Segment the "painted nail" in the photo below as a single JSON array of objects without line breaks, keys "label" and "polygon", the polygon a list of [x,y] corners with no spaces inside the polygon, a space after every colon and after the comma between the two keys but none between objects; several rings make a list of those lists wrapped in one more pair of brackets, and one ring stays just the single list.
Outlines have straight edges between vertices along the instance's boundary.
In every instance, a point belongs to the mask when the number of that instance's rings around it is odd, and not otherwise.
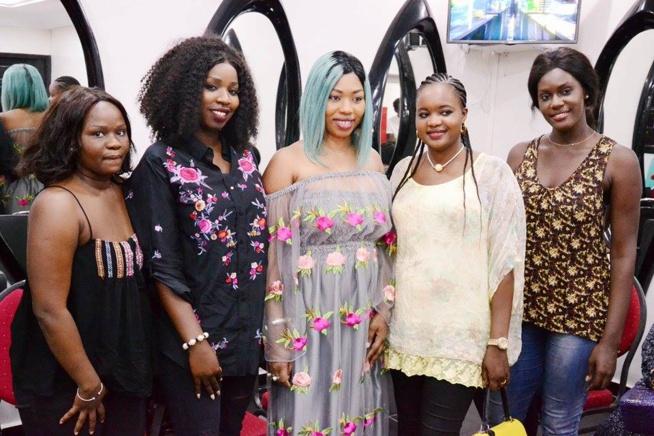
[{"label": "painted nail", "polygon": [[211,394],[210,397],[212,400],[215,400],[215,395],[213,394]]},{"label": "painted nail", "polygon": [[585,381],[588,382],[590,381],[592,377],[590,376],[592,375],[588,375],[585,377]]},{"label": "painted nail", "polygon": [[371,344],[370,342],[366,342],[366,348],[368,348],[372,345]]},{"label": "painted nail", "polygon": [[220,390],[219,389],[217,392],[216,390],[216,393],[219,397],[221,394]]},{"label": "painted nail", "polygon": [[199,398],[200,400],[201,395],[202,394],[198,393],[196,395],[198,400]]}]

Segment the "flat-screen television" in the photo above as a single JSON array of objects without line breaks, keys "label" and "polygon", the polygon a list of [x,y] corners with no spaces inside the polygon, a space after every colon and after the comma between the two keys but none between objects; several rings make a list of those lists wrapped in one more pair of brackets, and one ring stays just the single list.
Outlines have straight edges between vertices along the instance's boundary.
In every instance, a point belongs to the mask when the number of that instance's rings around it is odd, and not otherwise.
[{"label": "flat-screen television", "polygon": [[573,43],[577,42],[581,0],[449,0],[447,43],[472,44],[536,44],[541,43],[552,44]]}]

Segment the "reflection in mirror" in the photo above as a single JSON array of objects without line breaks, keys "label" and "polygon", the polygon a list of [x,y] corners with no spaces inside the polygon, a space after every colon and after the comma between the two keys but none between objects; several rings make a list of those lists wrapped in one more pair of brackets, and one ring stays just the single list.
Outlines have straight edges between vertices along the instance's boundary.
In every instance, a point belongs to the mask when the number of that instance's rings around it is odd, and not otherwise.
[{"label": "reflection in mirror", "polygon": [[[607,84],[603,105],[603,132],[624,146],[639,150],[643,150],[645,138],[643,134],[635,134],[634,128],[639,117],[639,104],[644,91],[643,84],[647,82],[651,64],[643,61],[643,56],[649,55],[642,47],[654,47],[654,28],[637,34],[623,49],[616,60]],[[654,181],[650,177],[650,163],[645,161],[641,155],[640,157],[646,186],[654,186]],[[650,62],[654,62],[654,53],[650,51]],[[654,146],[650,141],[649,145]]]},{"label": "reflection in mirror", "polygon": [[[61,76],[72,76],[85,86],[88,82],[84,56],[78,35],[68,14],[60,0],[46,0],[17,7],[0,7],[0,57],[13,54],[9,62],[1,62],[0,69],[0,75],[11,63],[31,63],[40,69],[47,89],[51,81]],[[29,59],[49,59],[49,67],[43,63],[37,65]],[[20,55],[28,55],[25,61],[20,61]]]},{"label": "reflection in mirror", "polygon": [[259,101],[259,133],[256,144],[261,154],[261,163],[267,163],[276,149],[276,143],[275,120],[277,92],[279,80],[279,72],[283,69],[284,59],[281,44],[269,19],[260,13],[246,13],[240,15],[231,22],[225,35],[225,40],[233,46],[234,41],[238,43],[251,71],[255,84]]}]

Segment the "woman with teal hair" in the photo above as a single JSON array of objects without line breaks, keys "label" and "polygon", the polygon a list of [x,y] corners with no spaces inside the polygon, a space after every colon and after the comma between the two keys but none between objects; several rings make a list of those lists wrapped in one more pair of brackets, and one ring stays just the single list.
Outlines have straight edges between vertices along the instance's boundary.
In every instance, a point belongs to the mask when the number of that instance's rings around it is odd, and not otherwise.
[{"label": "woman with teal hair", "polygon": [[[14,168],[22,151],[27,147],[36,129],[40,124],[44,112],[48,106],[48,95],[42,77],[36,68],[27,64],[14,64],[6,70],[2,79],[2,92],[1,96],[2,112],[0,116],[0,121],[13,141],[13,153],[7,153],[3,150],[2,156],[12,156],[9,166]],[[13,174],[8,174],[0,179],[0,192],[2,196],[0,207],[0,213],[13,213],[28,210],[35,196],[44,186],[32,175],[19,178]],[[3,162],[3,167],[8,163]]]},{"label": "woman with teal hair", "polygon": [[372,112],[370,86],[360,61],[348,53],[337,51],[322,55],[311,69],[300,107],[300,121],[303,139],[280,150],[274,155],[264,174],[264,186],[267,193],[270,238],[264,332],[264,344],[271,377],[270,433],[275,435],[331,433],[388,435],[388,378],[379,359],[386,339],[394,295],[391,256],[395,247],[389,212],[392,191],[379,155],[371,146]]}]

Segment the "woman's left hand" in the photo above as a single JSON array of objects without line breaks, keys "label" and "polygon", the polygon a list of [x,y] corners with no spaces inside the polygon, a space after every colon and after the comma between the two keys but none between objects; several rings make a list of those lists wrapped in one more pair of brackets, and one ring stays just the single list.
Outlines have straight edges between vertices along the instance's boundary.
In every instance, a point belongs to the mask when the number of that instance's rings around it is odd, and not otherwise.
[{"label": "woman's left hand", "polygon": [[510,380],[510,370],[508,360],[507,351],[501,350],[497,347],[493,346],[488,346],[482,363],[482,377],[484,385],[489,387],[492,392],[509,385]]},{"label": "woman's left hand", "polygon": [[374,364],[382,353],[389,330],[388,325],[383,317],[379,315],[375,315],[370,321],[368,333],[368,344],[369,344],[367,356],[368,361],[371,366]]},{"label": "woman's left hand", "polygon": [[611,381],[616,369],[617,352],[614,348],[600,341],[593,349],[589,358],[586,381],[590,383],[587,388],[588,391],[598,389],[606,389]]}]

